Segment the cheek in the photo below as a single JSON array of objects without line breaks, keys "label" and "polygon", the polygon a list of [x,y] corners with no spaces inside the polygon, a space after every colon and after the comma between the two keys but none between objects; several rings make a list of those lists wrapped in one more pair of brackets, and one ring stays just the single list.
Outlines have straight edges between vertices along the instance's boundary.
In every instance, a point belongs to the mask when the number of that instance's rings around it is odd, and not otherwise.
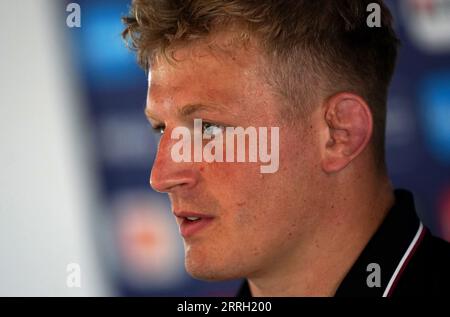
[{"label": "cheek", "polygon": [[286,134],[280,141],[280,174],[286,174],[284,175],[280,175],[280,179],[293,180],[296,185],[304,183],[306,181],[317,172],[317,167],[320,167],[321,154],[319,142],[317,134],[312,130],[306,130],[302,129],[302,130]]},{"label": "cheek", "polygon": [[235,213],[236,210],[245,209],[255,201],[264,189],[263,180],[259,171],[259,164],[255,163],[212,163],[204,165],[200,168],[200,172],[204,186],[206,186],[206,190],[209,194],[214,196],[216,200],[220,202],[221,206],[221,213],[228,214]]},{"label": "cheek", "polygon": [[254,210],[259,204],[263,204],[265,200],[270,199],[270,190],[267,186],[266,176],[260,173],[260,163],[209,163],[200,167],[200,172],[205,189],[209,194],[214,196],[216,200],[220,202],[222,211],[219,211],[225,215],[238,213],[244,210]]},{"label": "cheek", "polygon": [[274,220],[274,216],[281,215],[285,218],[289,210],[283,209],[289,193],[285,189],[287,176],[292,182],[290,171],[286,172],[280,171],[273,174],[260,174],[260,163],[212,163],[200,168],[201,174],[205,185],[209,194],[213,195],[220,205],[220,215],[227,223],[231,231],[237,231],[241,230],[252,231],[256,231],[269,226]]},{"label": "cheek", "polygon": [[314,173],[313,164],[318,159],[314,156],[312,144],[304,141],[308,137],[291,135],[280,135],[279,170],[272,174],[262,174],[260,170],[261,162],[251,163],[222,162],[204,163],[199,168],[201,178],[202,188],[218,202],[219,213],[230,227],[228,229],[234,232],[244,229],[255,233],[260,230],[268,230],[275,231],[270,228],[271,224],[275,224],[283,230],[289,222],[288,218],[295,222],[295,217],[300,216],[298,210],[300,206],[304,205],[302,198],[309,195],[308,188]]}]

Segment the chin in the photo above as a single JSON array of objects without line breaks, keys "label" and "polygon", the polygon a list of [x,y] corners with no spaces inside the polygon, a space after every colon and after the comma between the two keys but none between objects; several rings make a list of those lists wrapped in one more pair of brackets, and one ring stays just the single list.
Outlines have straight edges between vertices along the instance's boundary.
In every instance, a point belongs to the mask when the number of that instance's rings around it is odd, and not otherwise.
[{"label": "chin", "polygon": [[233,275],[227,272],[221,268],[210,265],[202,265],[195,263],[189,263],[185,262],[185,267],[188,274],[192,277],[199,280],[210,281],[222,281],[226,280],[233,279]]},{"label": "chin", "polygon": [[232,264],[228,264],[222,260],[212,261],[208,261],[205,257],[201,258],[196,258],[192,256],[187,256],[185,260],[185,268],[188,274],[192,277],[199,280],[210,281],[223,281],[242,278],[244,274],[238,270],[236,270],[236,266]]}]

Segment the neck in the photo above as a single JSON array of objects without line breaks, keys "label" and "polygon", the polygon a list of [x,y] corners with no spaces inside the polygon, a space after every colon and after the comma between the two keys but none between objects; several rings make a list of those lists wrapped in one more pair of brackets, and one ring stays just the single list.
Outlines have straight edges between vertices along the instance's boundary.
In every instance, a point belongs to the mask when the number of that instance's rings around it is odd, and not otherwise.
[{"label": "neck", "polygon": [[327,205],[322,204],[320,214],[320,221],[314,226],[316,230],[309,230],[298,244],[298,248],[277,261],[272,267],[264,269],[257,275],[248,277],[249,285],[253,296],[333,296],[342,281],[368,242],[375,232],[394,203],[394,197],[392,187],[387,176],[376,182],[367,182],[367,178],[358,182],[354,182],[352,186],[345,184],[336,184],[332,187],[339,189],[327,191]]}]

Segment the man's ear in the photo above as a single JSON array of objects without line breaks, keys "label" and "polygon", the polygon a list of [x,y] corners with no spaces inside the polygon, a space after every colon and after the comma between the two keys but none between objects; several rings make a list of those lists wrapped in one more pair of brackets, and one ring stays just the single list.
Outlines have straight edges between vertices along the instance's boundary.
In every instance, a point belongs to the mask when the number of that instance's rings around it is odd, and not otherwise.
[{"label": "man's ear", "polygon": [[373,127],[373,121],[372,114],[369,107],[365,101],[357,95],[349,93],[338,93],[325,101],[324,106],[325,133],[324,134],[324,147],[322,154],[321,166],[324,172],[329,173],[340,171],[344,168],[367,147],[372,135]]}]

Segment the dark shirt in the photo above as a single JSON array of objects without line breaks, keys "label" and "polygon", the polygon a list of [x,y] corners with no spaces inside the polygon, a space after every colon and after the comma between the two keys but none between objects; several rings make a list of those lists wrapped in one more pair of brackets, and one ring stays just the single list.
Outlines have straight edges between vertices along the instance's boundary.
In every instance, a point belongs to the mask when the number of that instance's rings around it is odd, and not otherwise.
[{"label": "dark shirt", "polygon": [[[335,295],[337,297],[386,297],[409,296],[450,296],[450,243],[431,235],[430,231],[423,225],[416,213],[412,194],[405,190],[395,190],[395,203],[348,273],[339,286]],[[237,295],[239,297],[252,297],[247,281],[244,281]]]}]

